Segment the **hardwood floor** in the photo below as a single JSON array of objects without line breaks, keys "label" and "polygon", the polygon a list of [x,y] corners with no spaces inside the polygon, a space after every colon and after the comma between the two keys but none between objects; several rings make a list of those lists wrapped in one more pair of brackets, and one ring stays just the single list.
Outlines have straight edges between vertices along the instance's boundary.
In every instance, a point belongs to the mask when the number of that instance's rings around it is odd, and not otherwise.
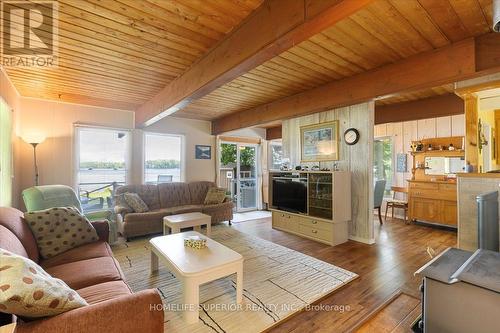
[{"label": "hardwood floor", "polygon": [[401,293],[391,301],[358,329],[357,328],[356,333],[369,333],[373,332],[382,333],[386,333],[407,332],[411,331],[411,325],[421,311],[421,305],[420,300],[412,296],[402,293]]},{"label": "hardwood floor", "polygon": [[399,290],[405,293],[420,299],[419,290],[420,278],[412,276],[414,272],[431,258],[427,253],[427,247],[433,248],[437,254],[451,246],[456,246],[456,232],[441,230],[419,225],[405,225],[402,220],[394,219],[388,219],[382,226],[375,222],[376,244],[370,245],[352,241],[333,247],[305,239],[280,231],[272,229],[270,218],[233,224],[234,228],[301,252],[359,274],[360,278],[352,282],[345,287],[317,303],[323,305],[340,305],[349,306],[349,311],[305,311],[296,315],[287,321],[271,329],[270,332],[349,332],[359,323]]}]

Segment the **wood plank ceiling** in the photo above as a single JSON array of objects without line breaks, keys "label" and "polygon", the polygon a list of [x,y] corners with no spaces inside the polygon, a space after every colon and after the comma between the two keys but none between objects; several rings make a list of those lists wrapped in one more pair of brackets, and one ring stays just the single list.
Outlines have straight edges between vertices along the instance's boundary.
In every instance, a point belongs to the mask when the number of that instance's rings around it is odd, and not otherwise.
[{"label": "wood plank ceiling", "polygon": [[[294,47],[191,104],[176,114],[176,116],[212,120],[234,112],[252,108],[323,84],[382,66],[416,54],[438,48],[471,37],[491,32],[490,23],[492,19],[492,4],[490,0],[378,0],[341,22],[304,42]],[[401,101],[395,98],[388,99],[386,103]],[[430,89],[424,97],[432,95]]]},{"label": "wood plank ceiling", "polygon": [[15,86],[23,96],[46,98],[79,103],[133,110],[152,97],[166,85],[180,75],[226,35],[242,22],[247,16],[261,4],[263,0],[177,0],[173,1],[155,0],[59,0],[59,67],[54,69],[6,68],[7,73]]},{"label": "wood plank ceiling", "polygon": [[[21,95],[133,110],[155,95],[170,82],[181,74],[236,27],[261,4],[264,0],[59,0],[59,68],[47,70],[6,68],[8,75]],[[295,46],[175,113],[175,116],[211,120],[310,89],[326,83],[379,67],[419,53],[438,48],[469,37],[481,35],[491,31],[492,11],[492,0],[378,0],[330,28]],[[388,104],[445,93],[451,90],[450,85],[378,100],[377,104]]]}]

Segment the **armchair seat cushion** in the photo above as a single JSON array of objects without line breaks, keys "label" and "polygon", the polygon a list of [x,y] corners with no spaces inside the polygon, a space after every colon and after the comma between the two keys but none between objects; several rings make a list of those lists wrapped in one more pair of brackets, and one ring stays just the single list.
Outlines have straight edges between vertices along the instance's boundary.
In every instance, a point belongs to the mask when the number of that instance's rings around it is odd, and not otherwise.
[{"label": "armchair seat cushion", "polygon": [[129,295],[132,293],[129,287],[122,281],[110,281],[87,287],[77,290],[77,293],[89,304],[95,304],[101,302],[106,301],[120,297]]},{"label": "armchair seat cushion", "polygon": [[52,276],[65,281],[68,286],[73,289],[81,289],[93,285],[105,282],[123,280],[124,278],[118,264],[114,258],[110,257],[100,257],[63,264],[46,268],[46,272]]},{"label": "armchair seat cushion", "polygon": [[112,252],[110,246],[105,242],[94,242],[70,250],[60,254],[56,256],[42,261],[41,264],[43,267],[47,268],[83,260],[96,258],[103,257],[112,257]]}]

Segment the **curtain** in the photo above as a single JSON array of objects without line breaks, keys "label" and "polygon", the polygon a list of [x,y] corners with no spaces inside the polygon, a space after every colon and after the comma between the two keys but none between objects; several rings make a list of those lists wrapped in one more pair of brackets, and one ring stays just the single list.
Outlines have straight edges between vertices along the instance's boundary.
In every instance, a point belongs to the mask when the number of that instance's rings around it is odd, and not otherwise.
[{"label": "curtain", "polygon": [[12,146],[12,113],[10,108],[4,100],[0,98],[0,206],[12,206],[12,179],[13,169]]}]

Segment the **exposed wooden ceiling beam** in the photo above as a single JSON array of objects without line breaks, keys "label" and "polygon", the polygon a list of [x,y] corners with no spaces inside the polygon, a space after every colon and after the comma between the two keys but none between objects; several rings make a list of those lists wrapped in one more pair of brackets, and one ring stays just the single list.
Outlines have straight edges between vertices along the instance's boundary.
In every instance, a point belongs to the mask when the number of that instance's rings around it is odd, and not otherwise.
[{"label": "exposed wooden ceiling beam", "polygon": [[464,114],[464,101],[455,94],[450,93],[443,95],[430,97],[417,100],[385,105],[375,106],[375,124],[379,124],[395,122],[408,121],[422,119],[440,117],[460,114]]},{"label": "exposed wooden ceiling beam", "polygon": [[322,86],[291,96],[283,98],[255,108],[234,113],[216,120],[212,124],[212,130],[215,135],[228,131],[257,125],[268,122],[295,117],[322,111],[337,107],[356,104],[381,96],[408,91],[433,87],[476,77],[500,71],[500,34],[492,33],[458,42],[429,52],[423,53],[377,69],[332,82]]},{"label": "exposed wooden ceiling beam", "polygon": [[322,31],[359,10],[374,0],[287,0],[285,6],[282,0],[267,0],[240,26],[190,68],[182,75],[170,83],[155,96],[136,110],[136,125],[140,127],[149,125],[179,110],[194,100],[198,99],[297,44]]},{"label": "exposed wooden ceiling beam", "polygon": [[[443,95],[428,97],[412,101],[408,101],[386,105],[375,105],[375,124],[380,124],[396,122],[410,121],[422,119],[441,117],[462,114],[464,114],[464,100],[452,92]],[[278,125],[272,127],[266,128],[266,140],[282,139],[282,126]]]},{"label": "exposed wooden ceiling beam", "polygon": [[266,140],[270,140],[281,139],[282,137],[282,127],[281,125],[277,125],[279,126],[271,127],[266,129]]}]

